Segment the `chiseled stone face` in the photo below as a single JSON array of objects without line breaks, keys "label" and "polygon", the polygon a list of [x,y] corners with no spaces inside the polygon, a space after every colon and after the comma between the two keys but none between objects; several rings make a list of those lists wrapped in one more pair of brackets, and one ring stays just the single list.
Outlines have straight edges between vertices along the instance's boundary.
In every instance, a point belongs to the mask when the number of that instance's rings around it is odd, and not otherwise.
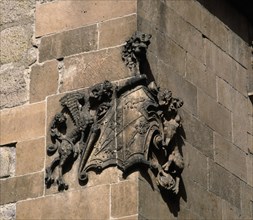
[{"label": "chiseled stone face", "polygon": [[15,175],[15,165],[16,153],[15,144],[13,145],[0,146],[0,178],[5,178],[10,177]]}]

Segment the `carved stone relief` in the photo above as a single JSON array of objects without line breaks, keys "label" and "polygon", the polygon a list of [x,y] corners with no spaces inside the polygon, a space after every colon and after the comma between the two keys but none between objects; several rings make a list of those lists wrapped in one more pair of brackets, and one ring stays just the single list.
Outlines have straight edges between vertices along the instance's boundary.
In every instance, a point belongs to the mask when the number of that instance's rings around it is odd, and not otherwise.
[{"label": "carved stone relief", "polygon": [[[122,54],[122,59],[132,72],[134,76],[127,80],[114,83],[107,81],[93,86],[85,92],[74,92],[64,96],[59,100],[63,110],[56,114],[51,123],[50,128],[50,132],[52,143],[47,148],[48,154],[53,155],[58,150],[58,155],[46,169],[46,177],[45,182],[49,187],[54,181],[52,175],[57,165],[59,172],[57,182],[59,190],[66,190],[68,186],[63,177],[62,168],[67,161],[80,157],[80,162],[78,172],[78,179],[87,183],[90,169],[99,172],[110,166],[116,166],[125,173],[135,167],[142,169],[143,165],[152,170],[156,178],[157,185],[161,187],[177,194],[179,190],[179,184],[180,178],[184,165],[183,159],[178,147],[177,131],[181,124],[181,119],[178,113],[178,109],[183,105],[183,101],[177,98],[174,98],[169,90],[158,88],[149,84],[146,75],[140,72],[139,66],[146,53],[150,41],[151,35],[136,32],[124,46]],[[72,121],[73,126],[68,127],[66,121]]]}]

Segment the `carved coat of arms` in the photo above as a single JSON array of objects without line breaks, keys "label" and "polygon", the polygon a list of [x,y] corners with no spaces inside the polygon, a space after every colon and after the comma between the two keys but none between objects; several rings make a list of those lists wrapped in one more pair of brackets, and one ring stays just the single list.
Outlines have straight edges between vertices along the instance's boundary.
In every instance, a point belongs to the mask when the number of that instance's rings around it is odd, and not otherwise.
[{"label": "carved coat of arms", "polygon": [[[59,166],[59,176],[57,182],[60,190],[66,190],[68,187],[63,178],[62,167],[68,160],[72,160],[79,156],[80,160],[78,172],[78,177],[80,181],[88,181],[88,174],[90,170],[101,171],[110,166],[116,166],[125,173],[135,167],[142,165],[146,166],[152,170],[156,177],[156,181],[159,186],[178,194],[180,176],[184,165],[182,156],[178,148],[177,137],[177,131],[181,124],[181,119],[178,114],[178,110],[183,104],[182,100],[172,97],[170,90],[157,88],[154,83],[148,82],[146,75],[141,73],[139,69],[140,63],[143,57],[145,57],[151,36],[137,32],[127,41],[122,53],[122,59],[133,73],[133,77],[119,83],[114,83],[107,81],[93,86],[86,92],[74,92],[63,96],[60,100],[62,111],[56,114],[51,123],[50,128],[50,133],[52,142],[47,149],[49,153],[53,154],[58,150],[58,155],[46,170],[46,184],[50,185],[54,181],[52,175],[56,166]],[[73,126],[67,127],[67,120],[72,120]]]}]

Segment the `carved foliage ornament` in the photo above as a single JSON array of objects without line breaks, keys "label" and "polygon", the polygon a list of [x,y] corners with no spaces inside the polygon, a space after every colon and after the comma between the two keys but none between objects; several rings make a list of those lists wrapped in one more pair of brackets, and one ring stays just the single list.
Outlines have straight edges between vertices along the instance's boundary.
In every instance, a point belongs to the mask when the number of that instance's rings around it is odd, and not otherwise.
[{"label": "carved foliage ornament", "polygon": [[[145,74],[141,74],[139,70],[139,65],[147,50],[151,36],[137,31],[125,45],[122,54],[122,59],[133,72],[136,75],[120,84],[114,84],[108,81],[95,85],[84,92],[74,92],[63,96],[60,100],[62,111],[56,114],[51,123],[50,128],[50,132],[52,143],[47,148],[48,153],[52,155],[58,150],[58,155],[46,169],[46,175],[45,182],[49,187],[54,181],[52,175],[57,165],[59,172],[57,182],[60,191],[68,188],[68,186],[64,181],[62,172],[64,164],[70,160],[74,161],[76,157],[80,157],[80,162],[78,170],[78,177],[80,181],[88,181],[88,171],[94,170],[99,172],[110,166],[116,166],[125,173],[129,171],[133,167],[144,165],[151,169],[154,173],[158,186],[173,192],[177,194],[179,190],[179,182],[181,173],[184,166],[183,159],[178,147],[177,134],[178,129],[181,125],[180,117],[177,110],[184,104],[181,100],[173,97],[171,92],[166,89],[161,89],[147,84],[147,78]],[[68,128],[67,121],[71,121],[73,125]]]}]

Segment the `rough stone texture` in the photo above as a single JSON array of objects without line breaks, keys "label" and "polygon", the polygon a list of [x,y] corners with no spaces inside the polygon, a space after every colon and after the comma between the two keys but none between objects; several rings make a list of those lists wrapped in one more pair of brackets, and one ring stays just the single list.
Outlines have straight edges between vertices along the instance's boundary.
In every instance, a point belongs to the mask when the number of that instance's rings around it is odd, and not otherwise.
[{"label": "rough stone texture", "polygon": [[200,118],[200,119],[213,129],[224,136],[227,139],[231,140],[232,136],[232,131],[231,114],[228,110],[219,104],[214,100],[210,97],[206,95],[202,92],[198,90],[198,114]]},{"label": "rough stone texture", "polygon": [[23,104],[24,103],[28,100],[28,87],[26,81],[26,77],[27,77],[24,73],[24,68],[20,67],[16,67],[11,64],[5,64],[7,65],[2,65],[0,68],[0,80],[1,84],[0,91],[0,98],[1,100],[0,105],[0,109],[4,108],[8,108]]},{"label": "rough stone texture", "polygon": [[116,1],[112,0],[102,1],[73,1],[70,0],[66,1],[56,1],[52,3],[39,5],[37,3],[36,10],[36,37],[48,34],[76,28],[79,27],[96,23],[102,21],[134,13],[136,13],[137,0],[126,0]]},{"label": "rough stone texture", "polygon": [[31,28],[27,26],[28,27],[22,26],[15,26],[3,30],[0,34],[1,42],[0,64],[1,64],[20,61],[25,55],[27,51],[30,46],[29,44],[31,36]]},{"label": "rough stone texture", "polygon": [[34,138],[40,137],[45,135],[45,103],[44,102],[40,103],[18,107],[8,110],[4,110],[0,112],[0,144],[5,144],[22,141],[28,140]]},{"label": "rough stone texture", "polygon": [[99,25],[99,50],[100,48],[113,47],[111,46],[119,45],[125,43],[125,41],[129,39],[129,36],[133,36],[131,35],[136,31],[137,23],[137,19],[136,14],[128,16],[125,17],[107,21],[103,22]]},{"label": "rough stone texture", "polygon": [[33,14],[34,14],[33,10],[35,6],[35,1],[33,0],[17,1],[1,0],[0,5],[0,13],[1,15],[0,20],[0,24],[2,25],[7,23],[16,22],[20,21],[21,19],[25,20],[24,19],[32,18]]},{"label": "rough stone texture", "polygon": [[[214,157],[214,161],[222,166],[237,176],[245,181],[246,181],[247,177],[247,173],[245,172],[246,168],[246,153],[241,150],[235,146],[231,143],[222,138],[219,134],[215,134],[214,139],[214,150],[215,154]],[[239,163],[235,163],[235,161],[240,161]]]},{"label": "rough stone texture", "polygon": [[183,179],[190,179],[196,183],[200,185],[205,189],[207,189],[207,157],[205,156],[198,150],[186,142],[185,145],[182,150],[184,157],[184,163],[185,165],[182,176]]},{"label": "rough stone texture", "polygon": [[28,174],[34,172],[42,171],[44,167],[45,151],[45,142],[44,138],[34,140],[21,142],[17,143],[16,148],[16,176],[21,175]]},{"label": "rough stone texture", "polygon": [[251,187],[243,182],[241,182],[241,211],[242,219],[252,219],[253,217],[253,192],[252,187]]},{"label": "rough stone texture", "polygon": [[84,27],[48,36],[41,39],[41,43],[39,49],[39,61],[42,62],[48,60],[54,59],[55,58],[57,59],[65,57],[70,55],[97,49],[98,34],[97,29],[97,25],[93,25],[85,27]]},{"label": "rough stone texture", "polygon": [[233,220],[231,219],[237,220],[235,219],[240,219],[241,216],[240,209],[237,208],[231,205],[231,204],[224,200],[222,200],[222,219],[226,219]]},{"label": "rough stone texture", "polygon": [[234,206],[238,208],[240,208],[241,193],[240,190],[240,179],[235,176],[220,166],[210,161],[211,162],[209,165],[210,169],[209,171],[210,191],[214,193],[218,196],[224,199],[230,203]]},{"label": "rough stone texture", "polygon": [[115,184],[111,185],[111,217],[115,218],[116,217],[121,217],[126,216],[133,215],[138,213],[138,208],[137,210],[138,204],[138,191],[137,182],[135,181],[122,181],[122,182]]},{"label": "rough stone texture", "polygon": [[16,204],[5,204],[7,205],[0,206],[0,219],[7,220],[15,220],[16,218],[15,219],[16,215]]},{"label": "rough stone texture", "polygon": [[218,102],[221,104],[231,111],[232,111],[233,107],[233,98],[236,91],[234,90],[232,86],[222,79],[221,78],[217,78],[217,84]]},{"label": "rough stone texture", "polygon": [[15,175],[15,171],[16,163],[15,165],[16,153],[15,144],[7,146],[0,146],[0,178],[4,178],[8,177],[13,176]]},{"label": "rough stone texture", "polygon": [[44,100],[46,96],[51,95],[56,93],[58,88],[58,80],[59,76],[58,71],[58,63],[55,61],[50,61],[52,62],[47,62],[42,65],[34,65],[32,68],[30,75],[30,103],[36,102]]},{"label": "rough stone texture", "polygon": [[17,210],[16,215],[17,219],[76,219],[109,219],[110,199],[109,201],[110,185],[102,185],[100,186],[90,187],[75,191],[71,191],[64,193],[55,194],[54,196],[47,196],[39,198],[32,200],[28,200],[17,203]]},{"label": "rough stone texture", "polygon": [[111,80],[109,81],[117,80],[123,78],[129,77],[130,73],[121,60],[121,48],[117,48],[107,49],[86,54],[83,54],[67,58],[64,61],[64,65],[65,67],[62,79],[60,90],[61,92],[81,88],[87,87],[104,81],[105,80]]},{"label": "rough stone texture", "polygon": [[187,81],[178,74],[175,71],[172,66],[167,65],[162,62],[159,62],[158,66],[159,70],[159,73],[157,77],[157,82],[160,87],[168,89],[172,91],[174,97],[178,97],[184,100],[184,107],[188,110],[193,114],[196,115],[197,113],[197,90],[195,86]]},{"label": "rough stone texture", "polygon": [[186,79],[188,80],[202,90],[215,99],[216,97],[216,80],[215,73],[214,75],[211,71],[207,71],[205,65],[199,62],[199,61],[189,54],[187,54],[186,61]]},{"label": "rough stone texture", "polygon": [[0,180],[0,191],[1,193],[0,202],[1,206],[3,204],[11,203],[29,198],[35,198],[40,196],[43,194],[44,184],[44,172],[40,172],[40,173],[31,174],[29,175],[10,178],[8,178],[4,180]]},{"label": "rough stone texture", "polygon": [[246,158],[247,174],[247,182],[252,188],[253,186],[253,154],[251,153],[252,154],[248,154]]},{"label": "rough stone texture", "polygon": [[169,205],[173,210],[173,201],[172,201],[168,204],[164,201],[160,193],[160,192],[154,190],[146,181],[147,180],[140,180],[139,183],[138,191],[139,201],[139,207],[138,211],[139,213],[143,218],[140,219],[165,219],[163,218],[170,219],[175,219],[174,215],[173,214],[170,210]]},{"label": "rough stone texture", "polygon": [[213,152],[213,133],[211,129],[206,126],[200,121],[195,117],[190,114],[186,111],[182,109],[179,111],[183,121],[183,127],[186,141],[203,153],[206,157],[213,158],[214,153]]}]

